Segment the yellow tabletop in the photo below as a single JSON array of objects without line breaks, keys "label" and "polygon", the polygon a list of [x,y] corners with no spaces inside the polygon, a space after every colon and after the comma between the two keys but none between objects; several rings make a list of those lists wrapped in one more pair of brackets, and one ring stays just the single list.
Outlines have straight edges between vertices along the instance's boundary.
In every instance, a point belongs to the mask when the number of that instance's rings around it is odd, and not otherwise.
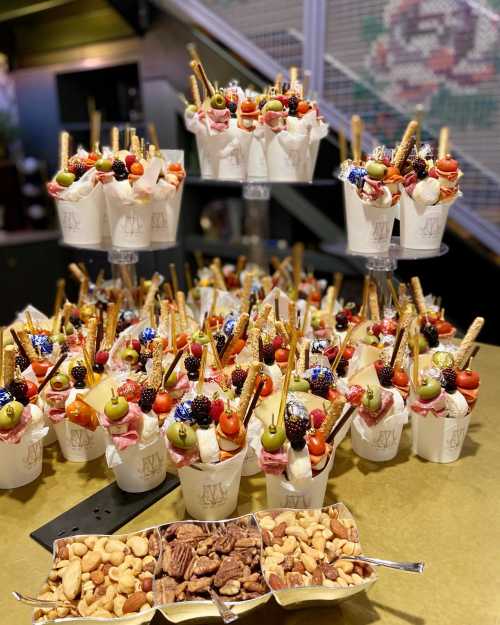
[{"label": "yellow tabletop", "polygon": [[[242,625],[256,624],[261,619],[287,625],[314,623],[318,625],[366,625],[377,622],[386,625],[500,625],[500,500],[499,489],[500,463],[500,410],[497,397],[500,381],[500,348],[483,345],[475,363],[481,375],[481,393],[460,461],[447,465],[429,463],[411,455],[409,427],[405,428],[399,454],[395,460],[381,464],[362,460],[352,453],[349,439],[345,440],[338,451],[326,495],[326,504],[342,501],[349,507],[358,522],[364,553],[378,557],[397,560],[425,560],[426,568],[422,576],[379,568],[379,580],[367,594],[363,593],[327,609],[284,611],[271,601],[264,609],[241,619]],[[11,589],[35,595],[49,570],[51,555],[29,537],[29,533],[107,484],[113,478],[103,458],[84,465],[63,462],[57,444],[45,449],[43,474],[35,483],[13,491],[0,491],[1,564],[0,569],[0,625],[21,625],[30,623],[31,608],[16,603],[10,596]],[[182,493],[177,489],[125,526],[126,532],[185,517]],[[267,507],[264,477],[243,478],[237,513],[241,514]]]}]

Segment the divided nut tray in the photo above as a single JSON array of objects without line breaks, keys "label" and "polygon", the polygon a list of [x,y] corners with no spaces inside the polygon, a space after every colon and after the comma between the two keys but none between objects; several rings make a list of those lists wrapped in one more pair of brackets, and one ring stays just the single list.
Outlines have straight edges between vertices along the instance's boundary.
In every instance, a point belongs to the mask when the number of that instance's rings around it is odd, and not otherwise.
[{"label": "divided nut tray", "polygon": [[[68,592],[74,606],[88,615],[70,615],[67,609],[52,610],[36,608],[33,615],[33,623],[80,623],[88,625],[116,622],[138,625],[151,617],[154,610],[160,609],[170,621],[177,623],[190,619],[221,619],[214,602],[195,595],[197,589],[201,594],[214,584],[219,574],[215,588],[223,601],[239,616],[243,615],[266,603],[273,596],[280,606],[291,609],[337,601],[369,588],[377,579],[374,569],[344,560],[340,570],[331,563],[342,560],[342,555],[361,555],[361,548],[355,521],[345,505],[339,503],[316,510],[273,509],[215,522],[177,521],[126,534],[107,536],[103,535],[75,536],[54,541],[52,567],[40,597],[68,601]],[[249,582],[232,582],[231,571],[226,582],[221,565],[226,558],[244,570],[237,578]],[[182,569],[182,541],[191,548],[196,544],[196,557],[187,557],[192,569]],[[213,578],[206,576],[215,561],[219,563]],[[81,557],[80,565],[71,567],[77,572],[69,571],[70,561]],[[225,553],[223,544],[214,544],[232,536]],[[100,596],[87,603],[85,597],[88,593]],[[237,594],[241,600],[233,601],[229,593]],[[81,544],[75,551],[69,545]],[[241,538],[238,546],[238,531]]]}]

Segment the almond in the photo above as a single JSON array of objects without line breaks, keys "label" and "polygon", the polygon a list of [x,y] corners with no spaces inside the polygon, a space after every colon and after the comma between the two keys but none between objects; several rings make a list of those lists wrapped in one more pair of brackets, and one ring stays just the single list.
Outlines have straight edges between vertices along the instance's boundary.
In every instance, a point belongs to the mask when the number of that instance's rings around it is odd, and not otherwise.
[{"label": "almond", "polygon": [[81,587],[81,569],[80,560],[76,559],[71,561],[65,569],[62,575],[62,585],[64,594],[68,600],[72,600],[76,598],[80,591]]},{"label": "almond", "polygon": [[152,590],[152,585],[153,579],[152,577],[148,577],[142,580],[142,590],[147,593],[148,592]]},{"label": "almond", "polygon": [[146,593],[142,591],[138,591],[130,595],[126,600],[123,606],[122,610],[123,614],[138,612],[141,607],[147,602],[147,598]]}]

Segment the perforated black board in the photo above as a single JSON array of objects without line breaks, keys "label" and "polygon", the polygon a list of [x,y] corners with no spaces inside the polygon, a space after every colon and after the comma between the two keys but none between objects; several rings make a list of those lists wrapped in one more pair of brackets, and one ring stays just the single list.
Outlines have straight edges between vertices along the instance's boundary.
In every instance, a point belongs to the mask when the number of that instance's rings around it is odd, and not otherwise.
[{"label": "perforated black board", "polygon": [[155,489],[144,493],[133,494],[125,492],[119,489],[115,482],[107,486],[30,534],[32,538],[48,550],[52,551],[53,540],[79,534],[111,534],[134,518],[179,485],[179,479],[171,475],[167,475],[165,481]]}]

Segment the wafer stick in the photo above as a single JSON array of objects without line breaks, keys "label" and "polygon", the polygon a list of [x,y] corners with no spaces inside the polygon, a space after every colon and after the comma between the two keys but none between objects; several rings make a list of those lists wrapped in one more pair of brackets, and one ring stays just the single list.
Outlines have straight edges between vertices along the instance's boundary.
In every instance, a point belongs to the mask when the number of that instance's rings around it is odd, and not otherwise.
[{"label": "wafer stick", "polygon": [[142,309],[142,316],[146,316],[149,312],[152,305],[154,305],[155,299],[158,292],[161,281],[161,277],[159,273],[155,273],[151,279],[151,283],[146,293]]},{"label": "wafer stick", "polygon": [[254,361],[249,367],[247,373],[242,389],[240,397],[240,401],[238,409],[238,415],[243,421],[254,390],[256,377],[262,365],[258,361]]},{"label": "wafer stick", "polygon": [[256,320],[255,325],[258,329],[262,329],[266,323],[272,310],[272,306],[269,302],[262,307]]},{"label": "wafer stick", "polygon": [[69,151],[69,133],[65,131],[61,131],[59,138],[59,166],[61,170],[66,170],[68,165]]},{"label": "wafer stick", "polygon": [[367,275],[365,275],[364,280],[362,296],[362,304],[360,310],[360,316],[363,318],[367,318],[368,314],[368,300],[370,281],[370,277]]},{"label": "wafer stick", "polygon": [[91,360],[87,349],[86,346],[82,346],[82,351],[84,359],[85,366],[87,370],[87,374],[90,386],[94,386],[95,379],[93,369],[93,365]]},{"label": "wafer stick", "polygon": [[380,321],[380,310],[378,300],[377,288],[375,283],[370,282],[368,293],[368,300],[370,312],[371,319],[374,321]]},{"label": "wafer stick", "polygon": [[155,338],[152,342],[152,364],[147,383],[148,385],[158,391],[162,383],[162,369],[163,347],[163,342],[161,338]]},{"label": "wafer stick", "polygon": [[3,350],[3,386],[7,389],[15,377],[15,365],[16,353],[14,345],[6,345]]},{"label": "wafer stick", "polygon": [[116,155],[120,148],[119,147],[119,130],[117,126],[113,126],[111,129],[110,135],[111,141],[111,148],[114,154]]},{"label": "wafer stick", "polygon": [[91,317],[87,323],[87,335],[85,341],[85,346],[92,366],[93,366],[95,357],[96,350],[97,334],[97,329],[98,323],[96,317]]},{"label": "wafer stick", "polygon": [[415,390],[419,385],[419,350],[418,331],[413,334],[413,362],[412,379]]},{"label": "wafer stick", "polygon": [[335,423],[341,415],[346,402],[345,398],[341,394],[333,399],[325,409],[326,417],[319,429],[326,437],[329,435]]},{"label": "wafer stick", "polygon": [[241,312],[246,312],[249,310],[251,290],[254,278],[254,274],[251,272],[247,272],[244,277],[242,287],[240,308]]},{"label": "wafer stick", "polygon": [[185,295],[183,291],[176,291],[176,299],[179,316],[181,330],[187,330],[188,322],[186,304]]},{"label": "wafer stick", "polygon": [[415,120],[411,120],[406,127],[403,137],[396,151],[394,158],[394,166],[401,170],[401,169],[408,157],[413,146],[415,139],[414,137],[418,127],[418,122]]},{"label": "wafer stick", "polygon": [[252,358],[256,361],[261,361],[261,356],[259,347],[260,331],[258,327],[255,326],[249,330],[248,335],[248,344],[250,348],[252,354]]},{"label": "wafer stick", "polygon": [[[32,344],[27,332],[23,329],[18,329],[17,336],[19,340],[18,346],[20,343],[23,348],[24,353],[29,359],[32,362],[36,360],[39,360],[39,356],[36,352]],[[11,329],[11,333],[14,339],[16,333]]]},{"label": "wafer stick", "polygon": [[469,350],[479,334],[483,326],[485,321],[483,317],[476,317],[469,327],[459,346],[459,348],[455,355],[454,360],[456,367],[461,368]]},{"label": "wafer stick", "polygon": [[221,373],[223,369],[219,354],[213,336],[212,332],[209,328],[207,331],[210,342],[211,347],[216,368]]},{"label": "wafer stick", "polygon": [[422,315],[425,315],[427,311],[425,300],[420,280],[417,276],[411,278],[411,284],[415,303],[418,313]]},{"label": "wafer stick", "polygon": [[351,145],[354,163],[358,164],[361,163],[362,157],[362,151],[361,147],[362,143],[362,130],[363,126],[361,118],[357,115],[353,115],[351,118]]},{"label": "wafer stick", "polygon": [[214,283],[217,288],[224,291],[227,291],[227,289],[223,275],[219,266],[216,262],[212,262],[210,266],[214,279]]},{"label": "wafer stick", "polygon": [[438,148],[438,159],[441,159],[445,157],[449,150],[449,129],[446,125],[440,129]]},{"label": "wafer stick", "polygon": [[175,310],[170,306],[170,330],[171,348],[174,354],[177,353],[177,330],[176,321],[177,323],[176,317]]},{"label": "wafer stick", "polygon": [[351,405],[342,416],[338,419],[333,427],[331,432],[326,440],[326,442],[330,444],[334,442],[336,436],[344,426],[351,418],[357,407],[353,405]]},{"label": "wafer stick", "polygon": [[54,302],[53,315],[55,316],[59,311],[62,306],[64,298],[65,281],[64,278],[59,278],[56,283],[56,293]]}]

